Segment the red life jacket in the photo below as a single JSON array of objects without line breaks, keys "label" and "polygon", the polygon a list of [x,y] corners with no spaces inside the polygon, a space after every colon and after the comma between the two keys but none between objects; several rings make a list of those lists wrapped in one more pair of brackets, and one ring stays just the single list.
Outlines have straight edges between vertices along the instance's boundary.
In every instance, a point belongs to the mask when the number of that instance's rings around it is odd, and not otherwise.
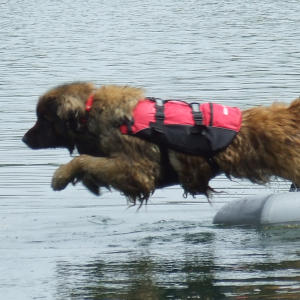
[{"label": "red life jacket", "polygon": [[242,116],[240,109],[235,107],[231,107],[213,103],[188,103],[183,101],[173,100],[163,100],[152,98],[146,98],[139,101],[133,111],[132,120],[126,122],[120,126],[120,131],[124,134],[132,135],[169,148],[185,153],[210,157],[228,146],[239,131],[241,126]]}]

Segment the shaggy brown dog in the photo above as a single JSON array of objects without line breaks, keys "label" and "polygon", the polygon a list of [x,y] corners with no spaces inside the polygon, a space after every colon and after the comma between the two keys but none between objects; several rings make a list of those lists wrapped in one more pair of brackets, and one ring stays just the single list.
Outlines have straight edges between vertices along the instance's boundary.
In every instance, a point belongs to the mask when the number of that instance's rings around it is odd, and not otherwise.
[{"label": "shaggy brown dog", "polygon": [[[37,110],[37,123],[24,135],[23,140],[29,147],[36,149],[54,147],[66,147],[71,153],[75,146],[81,155],[72,159],[68,164],[63,165],[56,170],[52,180],[52,186],[54,190],[62,190],[70,183],[81,181],[92,192],[98,194],[101,186],[119,190],[133,202],[147,200],[155,189],[177,184],[181,185],[186,193],[194,195],[205,194],[209,191],[209,181],[216,175],[205,157],[181,153],[146,141],[136,137],[121,134],[119,128],[124,120],[130,120],[132,112],[138,101],[145,96],[141,89],[125,86],[103,86],[97,90],[93,84],[78,82],[57,87],[49,91],[39,99]],[[253,182],[263,184],[268,182],[271,176],[275,176],[287,179],[300,185],[300,98],[288,105],[276,103],[267,108],[262,106],[244,110],[241,130],[227,148],[215,155],[214,159],[221,171],[230,177],[246,178]],[[87,118],[84,104],[92,93],[94,97],[94,102]]]}]

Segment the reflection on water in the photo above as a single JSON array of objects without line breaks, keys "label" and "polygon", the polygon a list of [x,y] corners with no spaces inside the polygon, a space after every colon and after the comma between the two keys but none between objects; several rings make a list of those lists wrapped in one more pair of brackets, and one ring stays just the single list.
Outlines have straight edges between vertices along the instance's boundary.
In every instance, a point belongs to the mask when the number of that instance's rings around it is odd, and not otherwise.
[{"label": "reflection on water", "polygon": [[[237,242],[236,249],[232,248],[227,258],[218,256],[220,250],[214,249],[219,233],[200,233],[196,235],[183,234],[183,243],[176,253],[169,253],[168,243],[173,243],[174,239],[167,241],[159,240],[165,244],[165,253],[160,256],[152,256],[145,250],[136,257],[136,253],[129,253],[123,261],[124,253],[117,253],[119,260],[111,259],[105,256],[84,264],[78,263],[72,264],[62,261],[58,262],[56,268],[58,280],[58,294],[62,297],[77,299],[89,298],[98,299],[248,299],[299,299],[300,291],[300,260],[299,255],[274,258],[269,251],[264,252],[262,248],[282,248],[293,246],[295,239],[299,239],[299,228],[279,227],[275,229],[262,228],[258,230],[254,229],[231,229],[236,236],[244,232],[249,235],[244,246],[249,248],[247,255]],[[287,232],[289,237],[282,238]]]},{"label": "reflection on water", "polygon": [[[153,260],[149,257],[140,257],[136,260],[130,260],[123,264],[117,263],[113,263],[109,264],[99,261],[83,266],[70,266],[62,264],[58,266],[58,275],[61,279],[61,284],[58,291],[67,297],[81,298],[86,297],[93,297],[101,299],[185,299],[195,297],[200,294],[203,299],[223,299],[224,293],[220,288],[215,286],[214,270],[214,266],[211,261],[206,261],[201,263],[187,257],[184,261],[180,262],[170,261],[158,262]],[[69,279],[76,270],[87,277],[81,282],[77,282],[76,286],[66,284],[65,279]]]},{"label": "reflection on water", "polygon": [[[71,266],[62,264],[58,265],[58,274],[60,282],[58,286],[58,292],[61,297],[76,299],[91,298],[98,299],[221,299],[299,299],[300,287],[300,279],[299,274],[286,279],[286,275],[260,278],[259,273],[272,273],[285,271],[291,268],[299,267],[299,260],[290,262],[283,262],[279,264],[246,265],[239,267],[251,272],[257,272],[258,277],[250,279],[238,279],[227,281],[225,277],[221,280],[216,279],[216,265],[211,261],[200,262],[191,257],[180,263],[175,261],[163,262],[155,262],[148,257],[144,257],[137,260],[129,260],[125,264],[113,263],[108,265],[102,261],[98,261],[85,265]],[[72,277],[78,279],[78,273],[85,277],[83,280],[75,283]],[[221,267],[217,269],[224,272],[231,271]]]},{"label": "reflection on water", "polygon": [[138,211],[126,208],[125,199],[117,193],[105,192],[98,198],[90,194],[81,186],[71,186],[57,194],[50,189],[51,176],[57,166],[70,160],[67,151],[60,149],[31,151],[20,140],[25,131],[32,126],[35,118],[35,106],[38,96],[54,85],[75,80],[92,80],[97,84],[110,83],[129,84],[145,87],[148,96],[210,101],[246,107],[270,103],[275,100],[289,101],[299,96],[300,52],[300,8],[298,0],[228,1],[161,1],[113,0],[95,1],[29,1],[1,1],[0,6],[0,111],[1,128],[0,151],[0,294],[3,299],[188,299],[299,299],[300,239],[298,227],[239,228],[212,226],[212,218],[221,205],[231,200],[267,191],[274,192],[287,191],[289,183],[278,180],[265,187],[259,187],[246,181],[231,181],[221,176],[212,182],[212,186],[221,193],[215,195],[210,206],[204,197],[182,199],[182,189],[175,187],[156,192],[147,207]]}]

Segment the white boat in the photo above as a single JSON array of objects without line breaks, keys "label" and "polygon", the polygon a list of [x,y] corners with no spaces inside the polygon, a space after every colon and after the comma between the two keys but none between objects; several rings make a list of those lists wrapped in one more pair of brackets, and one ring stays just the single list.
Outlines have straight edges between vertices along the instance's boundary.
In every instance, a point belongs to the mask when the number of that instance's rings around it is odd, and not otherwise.
[{"label": "white boat", "polygon": [[233,201],[225,205],[218,211],[213,220],[213,224],[236,225],[258,225],[290,223],[300,223],[300,192],[285,192],[287,193],[270,194],[266,194],[253,197],[249,197]]}]

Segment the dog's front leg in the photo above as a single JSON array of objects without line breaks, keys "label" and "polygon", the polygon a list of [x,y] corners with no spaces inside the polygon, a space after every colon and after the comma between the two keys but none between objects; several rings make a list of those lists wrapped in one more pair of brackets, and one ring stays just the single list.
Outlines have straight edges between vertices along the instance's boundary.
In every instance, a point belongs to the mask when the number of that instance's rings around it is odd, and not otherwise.
[{"label": "dog's front leg", "polygon": [[112,187],[122,192],[131,199],[141,198],[148,198],[155,188],[155,184],[159,167],[154,165],[154,163],[148,160],[142,159],[141,160],[129,161],[128,157],[104,158],[106,157],[95,157],[87,155],[80,155],[67,164],[63,165],[56,170],[53,176],[52,183],[52,188],[55,190],[63,190],[68,184],[68,183],[82,180],[85,185],[91,190],[88,184],[92,184],[92,191],[95,191],[95,186],[101,186]]}]

